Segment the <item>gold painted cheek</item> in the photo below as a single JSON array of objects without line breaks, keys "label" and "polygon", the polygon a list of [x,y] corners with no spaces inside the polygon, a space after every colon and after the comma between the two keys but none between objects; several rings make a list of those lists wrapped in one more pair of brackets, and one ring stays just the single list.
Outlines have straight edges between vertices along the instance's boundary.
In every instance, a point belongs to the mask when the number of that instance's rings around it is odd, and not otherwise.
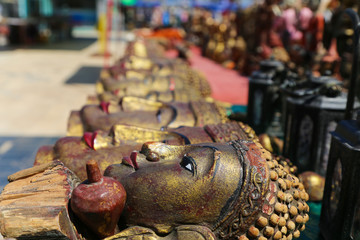
[{"label": "gold painted cheek", "polygon": [[[129,216],[129,222],[137,224],[142,223],[149,224],[145,219],[154,219],[154,224],[165,224],[172,225],[172,223],[181,222],[193,223],[205,221],[214,221],[217,217],[230,195],[225,192],[218,191],[218,187],[213,185],[210,178],[204,179],[192,179],[191,175],[184,172],[181,174],[168,174],[164,171],[160,171],[159,173],[148,176],[132,179],[125,185],[128,195],[128,204],[132,211]],[[129,185],[132,189],[127,189]],[[134,188],[135,184],[139,186]]]},{"label": "gold painted cheek", "polygon": [[[149,143],[144,145],[142,151],[147,157],[152,152],[158,153],[160,157],[165,156],[168,161],[151,163],[145,168],[131,174],[125,179],[123,183],[127,193],[127,208],[125,216],[127,224],[142,225],[152,227],[159,233],[166,233],[172,229],[178,222],[191,224],[208,222],[206,223],[212,223],[216,221],[222,209],[226,204],[228,200],[236,190],[240,182],[242,169],[239,161],[234,151],[230,148],[220,147],[219,154],[215,154],[213,150],[207,146],[199,146],[188,148],[171,146],[170,149],[175,150],[170,152],[165,151],[168,146],[161,143]],[[183,156],[179,152],[186,152],[190,157],[194,158],[199,167],[199,172],[196,176],[189,171],[181,167],[180,163]]]},{"label": "gold painted cheek", "polygon": [[[162,194],[161,187],[168,188],[172,185],[165,186],[163,185],[156,189],[144,188],[135,190],[130,192],[131,197],[127,203],[130,210],[127,213],[126,222],[131,224],[148,226],[154,228],[158,234],[164,234],[169,232],[175,224],[177,222],[183,222],[187,219],[183,218],[187,216],[187,212],[191,213],[196,212],[188,199],[174,189],[164,190],[169,194]],[[184,209],[175,209],[174,206],[181,207]],[[135,194],[140,191],[141,191],[141,194]],[[176,201],[177,205],[173,205]]]},{"label": "gold painted cheek", "polygon": [[237,157],[238,156],[234,156],[232,151],[230,152],[222,151],[222,152],[218,168],[215,168],[214,178],[209,180],[211,180],[212,188],[217,190],[218,196],[216,200],[216,207],[220,214],[222,208],[237,189],[237,188],[242,186],[241,178],[241,174],[243,170]]}]

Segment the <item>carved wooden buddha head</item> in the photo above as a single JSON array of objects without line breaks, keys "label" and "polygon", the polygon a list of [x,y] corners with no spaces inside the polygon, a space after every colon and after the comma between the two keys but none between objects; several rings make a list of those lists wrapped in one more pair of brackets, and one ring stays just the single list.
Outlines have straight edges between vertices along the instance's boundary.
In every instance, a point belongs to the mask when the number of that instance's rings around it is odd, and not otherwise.
[{"label": "carved wooden buddha head", "polygon": [[199,225],[207,227],[220,239],[237,239],[241,236],[254,237],[269,237],[298,236],[309,217],[307,213],[309,209],[305,202],[309,198],[303,186],[296,177],[291,174],[257,143],[239,140],[226,143],[209,143],[181,146],[172,146],[161,143],[148,143],[144,144],[140,153],[133,153],[129,158],[124,158],[122,164],[111,166],[105,171],[105,175],[114,177],[124,185],[128,198],[123,216],[127,225],[133,225],[149,227],[161,235],[167,234],[180,225]]}]

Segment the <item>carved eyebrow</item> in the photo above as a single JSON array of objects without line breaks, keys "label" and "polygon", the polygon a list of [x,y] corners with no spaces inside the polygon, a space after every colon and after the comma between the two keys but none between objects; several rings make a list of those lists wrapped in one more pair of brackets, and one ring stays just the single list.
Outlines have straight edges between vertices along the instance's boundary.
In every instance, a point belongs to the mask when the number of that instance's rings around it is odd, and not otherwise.
[{"label": "carved eyebrow", "polygon": [[208,174],[211,174],[212,176],[212,180],[210,181],[213,181],[217,171],[219,167],[219,163],[218,159],[219,159],[221,153],[218,148],[217,148],[213,146],[210,146],[206,145],[202,147],[208,148],[212,150],[213,150],[213,154],[214,156],[213,160],[213,164],[210,168],[208,172]]},{"label": "carved eyebrow", "polygon": [[201,146],[203,147],[212,149],[214,151],[219,151],[218,148],[214,147],[215,146],[203,145],[205,146]]}]

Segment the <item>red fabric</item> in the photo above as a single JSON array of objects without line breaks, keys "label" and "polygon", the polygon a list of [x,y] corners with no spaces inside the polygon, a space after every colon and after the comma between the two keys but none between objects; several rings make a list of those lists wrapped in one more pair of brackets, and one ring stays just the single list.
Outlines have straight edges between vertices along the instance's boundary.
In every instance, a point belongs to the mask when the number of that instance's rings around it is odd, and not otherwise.
[{"label": "red fabric", "polygon": [[167,50],[165,53],[165,56],[168,58],[176,58],[178,55],[178,51],[174,49],[169,49],[171,50]]},{"label": "red fabric", "polygon": [[217,100],[226,102],[238,105],[247,105],[248,99],[248,77],[240,76],[237,71],[224,68],[223,66],[210,60],[206,58],[201,56],[200,49],[196,47],[192,47],[191,52],[190,61],[193,68],[203,73],[206,77],[212,89],[212,97]]}]

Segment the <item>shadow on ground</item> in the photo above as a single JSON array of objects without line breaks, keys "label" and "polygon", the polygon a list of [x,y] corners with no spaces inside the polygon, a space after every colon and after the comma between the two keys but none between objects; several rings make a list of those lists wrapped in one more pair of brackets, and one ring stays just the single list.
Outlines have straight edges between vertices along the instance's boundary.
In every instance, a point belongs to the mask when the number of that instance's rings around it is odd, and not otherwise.
[{"label": "shadow on ground", "polygon": [[92,44],[98,40],[95,38],[72,38],[74,39],[60,41],[45,43],[22,44],[9,44],[5,46],[1,46],[0,51],[9,51],[19,49],[43,50],[59,50],[76,51],[80,51],[88,47]]},{"label": "shadow on ground", "polygon": [[38,44],[30,46],[29,49],[44,50],[65,50],[80,51],[88,47],[92,44],[98,39],[94,38],[73,38],[75,39],[61,41],[50,43]]},{"label": "shadow on ground", "polygon": [[16,48],[12,46],[6,45],[4,46],[0,46],[0,52],[11,51],[16,50]]},{"label": "shadow on ground", "polygon": [[95,84],[99,78],[102,68],[101,67],[87,66],[82,66],[76,73],[67,80],[66,80],[65,84]]},{"label": "shadow on ground", "polygon": [[51,145],[55,143],[60,137],[16,137],[0,136],[0,193],[4,186],[8,183],[7,176],[24,169],[32,167],[35,159],[36,154],[39,148],[44,145]]}]

